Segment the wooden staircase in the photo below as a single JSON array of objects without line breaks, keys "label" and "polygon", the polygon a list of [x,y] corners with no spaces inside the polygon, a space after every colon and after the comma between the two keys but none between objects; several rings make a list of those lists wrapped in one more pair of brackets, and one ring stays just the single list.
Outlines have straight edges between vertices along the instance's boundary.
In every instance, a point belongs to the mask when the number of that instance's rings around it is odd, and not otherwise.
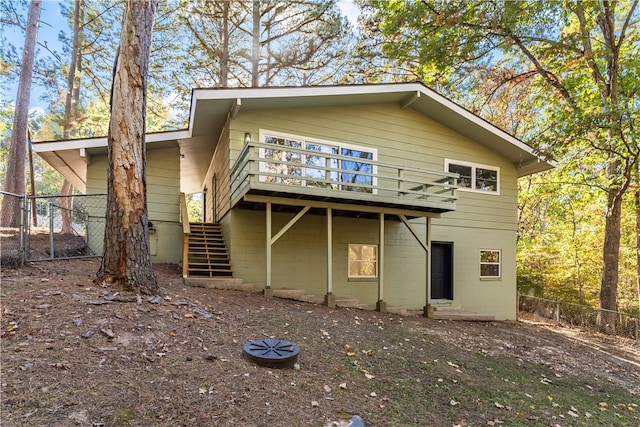
[{"label": "wooden staircase", "polygon": [[232,278],[233,276],[230,260],[220,225],[216,223],[190,223],[187,244],[187,276],[201,277]]}]

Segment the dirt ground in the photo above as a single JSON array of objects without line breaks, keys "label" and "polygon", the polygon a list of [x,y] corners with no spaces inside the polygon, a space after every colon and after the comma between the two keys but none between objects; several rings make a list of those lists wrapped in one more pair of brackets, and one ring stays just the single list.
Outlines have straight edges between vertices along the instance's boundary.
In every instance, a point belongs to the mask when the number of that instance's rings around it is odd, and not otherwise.
[{"label": "dirt ground", "polygon": [[[171,426],[346,425],[357,415],[368,425],[432,425],[455,426],[486,425],[640,425],[640,359],[638,343],[558,326],[530,317],[517,322],[451,322],[343,308],[330,309],[325,306],[264,297],[259,293],[205,289],[185,286],[176,265],[156,265],[161,290],[158,298],[140,297],[92,282],[100,262],[87,259],[32,263],[19,270],[3,269],[1,277],[1,426]],[[258,366],[242,357],[242,346],[249,341],[267,338],[290,340],[300,346],[300,355],[294,368],[274,369]]]}]

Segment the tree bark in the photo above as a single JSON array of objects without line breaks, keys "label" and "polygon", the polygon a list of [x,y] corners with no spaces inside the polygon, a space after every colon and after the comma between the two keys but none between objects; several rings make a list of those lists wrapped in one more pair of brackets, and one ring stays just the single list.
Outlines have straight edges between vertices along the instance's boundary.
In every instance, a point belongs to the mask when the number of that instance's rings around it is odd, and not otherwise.
[{"label": "tree bark", "polygon": [[261,16],[260,11],[260,1],[254,0],[252,8],[252,40],[251,63],[252,67],[251,76],[251,87],[259,87],[259,71],[260,49],[260,20]]},{"label": "tree bark", "polygon": [[612,189],[608,190],[608,200],[605,221],[605,232],[603,250],[603,267],[600,294],[600,310],[598,320],[598,325],[605,332],[615,334],[616,318],[615,312],[617,309],[617,299],[619,276],[619,253],[621,236],[622,192]]},{"label": "tree bark", "polygon": [[[26,157],[28,122],[28,113],[35,56],[35,49],[38,31],[42,0],[32,0],[29,9],[22,63],[15,107],[12,133],[8,159],[4,190],[13,193],[23,195],[26,189]],[[19,205],[11,198],[4,196],[0,213],[0,225],[7,227],[18,227],[20,222],[20,214]]]},{"label": "tree bark", "polygon": [[230,9],[230,2],[226,1],[223,3],[222,30],[222,49],[220,59],[220,87],[226,88],[228,86],[229,64],[229,31]]},{"label": "tree bark", "polygon": [[144,1],[126,0],[120,45],[114,71],[108,141],[108,193],[103,260],[97,276],[98,280],[121,285],[125,289],[141,294],[152,294],[158,291],[157,278],[152,267],[149,245],[146,188],[145,118],[147,78],[154,13],[158,4],[157,0]]},{"label": "tree bark", "polygon": [[[74,17],[73,36],[66,95],[65,100],[65,106],[63,122],[63,139],[68,140],[76,117],[75,112],[77,105],[77,100],[76,95],[80,93],[74,89],[79,86],[76,79],[78,68],[80,44],[80,18],[82,14],[83,0],[76,0],[74,8]],[[73,193],[73,185],[65,178],[61,191],[60,203],[62,224],[61,229],[61,234],[67,234],[72,232],[72,214],[73,198],[71,197]]]},{"label": "tree bark", "polygon": [[[636,284],[638,303],[638,310],[640,313],[640,185],[635,191],[634,196],[635,214],[636,224],[635,222],[636,234]],[[638,176],[636,180],[640,181],[640,176]]]}]

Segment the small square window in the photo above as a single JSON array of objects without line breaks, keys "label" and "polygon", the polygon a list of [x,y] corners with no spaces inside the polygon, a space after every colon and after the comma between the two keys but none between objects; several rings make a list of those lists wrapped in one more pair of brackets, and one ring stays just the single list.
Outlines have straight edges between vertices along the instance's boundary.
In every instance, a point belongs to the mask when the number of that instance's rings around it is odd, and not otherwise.
[{"label": "small square window", "polygon": [[480,279],[495,279],[501,277],[501,250],[480,250]]},{"label": "small square window", "polygon": [[378,249],[377,245],[357,244],[349,244],[348,253],[348,278],[377,278],[378,264]]}]

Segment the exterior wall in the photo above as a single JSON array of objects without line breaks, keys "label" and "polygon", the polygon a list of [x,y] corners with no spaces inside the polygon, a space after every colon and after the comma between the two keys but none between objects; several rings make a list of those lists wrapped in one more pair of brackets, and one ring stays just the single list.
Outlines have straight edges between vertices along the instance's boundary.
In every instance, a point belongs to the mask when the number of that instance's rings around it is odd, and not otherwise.
[{"label": "exterior wall", "polygon": [[[368,147],[377,149],[379,161],[443,171],[446,159],[477,163],[500,168],[500,194],[458,191],[457,211],[443,214],[441,218],[433,220],[431,240],[454,242],[454,299],[451,304],[472,311],[493,314],[498,319],[514,319],[516,314],[515,293],[515,242],[517,226],[517,175],[515,166],[496,153],[468,139],[411,109],[403,110],[395,104],[287,110],[265,110],[239,113],[236,119],[229,123],[230,159],[232,164],[242,148],[245,132],[250,132],[256,141],[261,129]],[[306,215],[273,247],[273,287],[304,288],[307,292],[322,295],[326,293],[326,217]],[[426,254],[401,222],[386,221],[384,299],[389,304],[420,310],[426,303]],[[347,244],[352,243],[378,243],[378,220],[334,218],[333,267],[333,291],[337,296],[358,298],[362,303],[373,304],[377,299],[377,281],[347,281]],[[235,275],[246,281],[264,285],[265,240],[264,213],[232,210],[228,238]],[[500,280],[480,280],[480,249],[500,249],[502,253],[502,273]],[[274,214],[274,233],[290,218]],[[420,231],[426,229],[423,220],[413,220]]]},{"label": "exterior wall", "polygon": [[[276,242],[272,249],[272,288],[277,289],[304,289],[307,293],[322,296],[327,293],[327,235],[326,216],[306,214]],[[426,305],[425,252],[403,224],[393,220],[386,220],[385,225],[385,267],[384,298],[389,304],[419,310]],[[375,305],[378,298],[378,279],[347,279],[348,259],[348,245],[352,243],[379,244],[379,220],[338,217],[333,217],[333,293],[339,298],[357,298],[362,304]],[[266,212],[235,209],[223,221],[230,229],[227,240],[235,276],[258,286],[265,286],[266,256]],[[276,233],[295,215],[273,213],[272,234]]]},{"label": "exterior wall", "polygon": [[[179,194],[180,190],[180,161],[179,148],[147,149],[147,163],[146,167],[147,181],[147,200],[149,221],[153,223],[154,230],[150,230],[150,250],[153,262],[162,263],[179,263],[182,256],[182,245],[174,242],[182,242],[182,228],[180,222]],[[108,159],[106,154],[98,156],[92,156],[87,172],[87,194],[96,193],[107,193],[107,181]],[[94,253],[100,254],[103,252],[104,210],[100,213],[96,212],[96,218],[92,220],[91,227],[97,228],[102,231],[93,233],[94,236],[101,236],[99,240],[88,242]]]},{"label": "exterior wall", "polygon": [[205,222],[217,222],[230,210],[230,193],[231,187],[230,183],[229,134],[229,129],[226,125],[218,141],[208,170],[205,179],[203,186],[207,188],[207,197],[205,209]]}]

